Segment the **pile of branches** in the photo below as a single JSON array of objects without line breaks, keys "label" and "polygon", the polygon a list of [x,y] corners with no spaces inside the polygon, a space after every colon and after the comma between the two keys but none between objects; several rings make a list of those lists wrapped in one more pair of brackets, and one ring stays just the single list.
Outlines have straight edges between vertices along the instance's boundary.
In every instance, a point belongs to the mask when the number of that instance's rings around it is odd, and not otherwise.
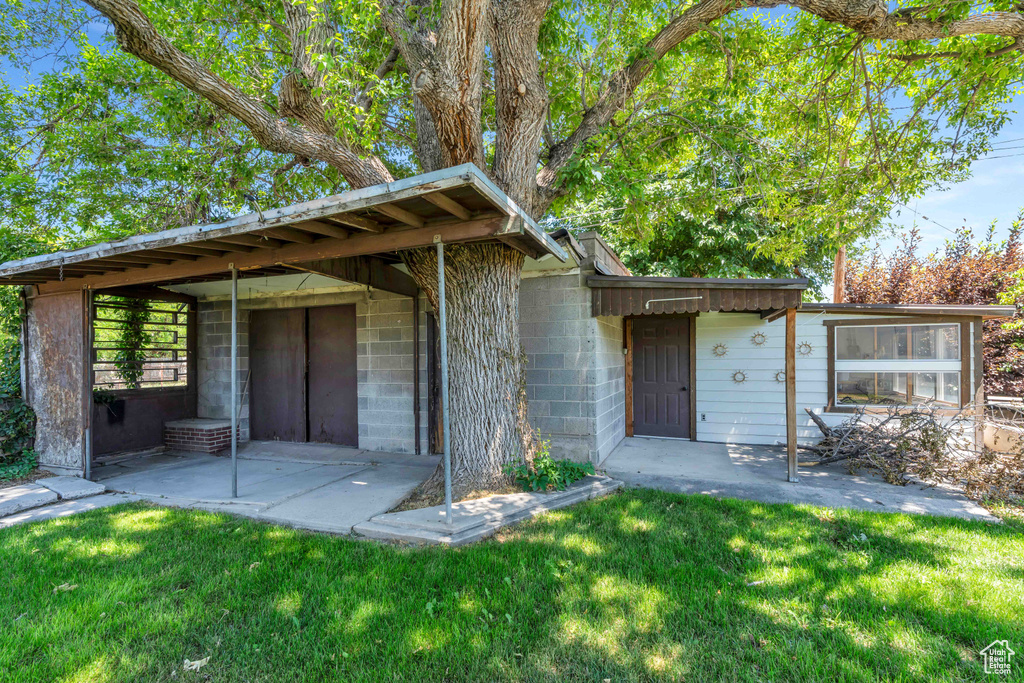
[{"label": "pile of branches", "polygon": [[903,485],[913,482],[951,485],[962,489],[970,498],[1017,502],[1024,500],[1024,438],[1020,438],[1010,451],[997,451],[986,447],[980,435],[985,427],[1009,427],[1020,430],[1024,423],[1020,419],[998,415],[976,416],[973,407],[955,411],[928,403],[914,406],[892,406],[883,411],[867,412],[862,408],[838,427],[830,427],[809,409],[808,413],[825,437],[809,449],[818,456],[817,464],[845,462],[852,474],[864,469],[876,471],[890,484]]}]

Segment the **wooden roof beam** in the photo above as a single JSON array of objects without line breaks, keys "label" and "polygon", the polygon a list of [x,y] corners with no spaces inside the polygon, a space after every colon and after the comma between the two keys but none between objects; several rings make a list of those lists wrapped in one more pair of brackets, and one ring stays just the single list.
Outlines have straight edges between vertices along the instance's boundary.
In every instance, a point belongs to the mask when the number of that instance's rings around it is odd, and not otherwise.
[{"label": "wooden roof beam", "polygon": [[316,240],[315,236],[307,232],[290,227],[282,227],[264,230],[259,233],[285,242],[310,244]]},{"label": "wooden roof beam", "polygon": [[404,224],[416,228],[422,228],[425,224],[425,219],[407,210],[390,203],[382,203],[373,207],[374,210],[395,219]]},{"label": "wooden roof beam", "polygon": [[314,220],[296,223],[294,227],[320,235],[340,239],[344,239],[348,237],[350,232],[344,228],[326,222]]},{"label": "wooden roof beam", "polygon": [[219,256],[230,252],[226,249],[217,249],[213,248],[181,245],[183,246],[166,247],[153,250],[155,251],[172,254],[181,254],[201,256]]},{"label": "wooden roof beam", "polygon": [[[111,261],[116,261],[136,263],[149,265],[150,264],[159,264],[166,265],[174,262],[179,258],[169,256],[163,257],[151,255],[139,254],[122,254],[115,257],[111,257]],[[106,259],[98,259],[93,262],[102,264],[106,262]]]},{"label": "wooden roof beam", "polygon": [[423,195],[423,199],[451,214],[463,220],[470,220],[471,213],[468,209],[446,195],[442,192],[427,193]]},{"label": "wooden roof beam", "polygon": [[383,227],[376,221],[370,218],[350,213],[340,213],[325,217],[325,220],[371,232],[379,233],[383,231]]},{"label": "wooden roof beam", "polygon": [[[94,264],[104,267],[104,270],[111,270],[114,266],[124,269],[132,269],[145,268],[151,265],[169,265],[167,264],[154,264],[123,260],[119,259],[91,261],[90,265]],[[65,267],[71,267],[72,263]]]},{"label": "wooden roof beam", "polygon": [[250,252],[255,248],[278,248],[285,243],[279,240],[248,234],[244,235],[237,235],[225,236],[207,242],[233,252]]},{"label": "wooden roof beam", "polygon": [[211,276],[215,279],[224,279],[232,264],[239,270],[272,267],[276,265],[352,256],[363,256],[431,246],[435,235],[441,234],[445,242],[452,243],[494,239],[505,234],[508,229],[508,218],[482,218],[441,227],[390,231],[382,234],[356,233],[343,240],[335,239],[318,240],[312,244],[290,244],[274,250],[258,249],[246,254],[229,254],[219,257],[205,257],[193,262],[179,262],[164,266],[155,265],[144,269],[134,269],[126,273],[88,276],[84,282],[66,283],[49,281],[40,285],[40,292],[47,293],[79,289],[83,285],[94,288],[167,282]]}]

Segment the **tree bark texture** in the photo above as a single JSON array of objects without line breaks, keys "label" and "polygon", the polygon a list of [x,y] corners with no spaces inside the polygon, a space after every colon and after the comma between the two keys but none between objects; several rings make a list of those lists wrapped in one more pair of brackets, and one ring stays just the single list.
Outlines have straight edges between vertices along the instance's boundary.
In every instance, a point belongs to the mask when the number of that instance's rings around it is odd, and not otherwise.
[{"label": "tree bark texture", "polygon": [[[520,341],[518,303],[521,272],[525,257],[519,252],[501,244],[478,243],[445,245],[446,311],[449,366],[449,389],[453,494],[456,498],[475,490],[495,489],[507,483],[506,465],[515,464],[532,455],[532,434],[526,416],[525,372],[526,358]],[[436,250],[429,248],[402,252],[403,260],[435,311],[439,305]],[[422,488],[424,494],[438,493],[443,485],[443,471],[440,466]]]}]

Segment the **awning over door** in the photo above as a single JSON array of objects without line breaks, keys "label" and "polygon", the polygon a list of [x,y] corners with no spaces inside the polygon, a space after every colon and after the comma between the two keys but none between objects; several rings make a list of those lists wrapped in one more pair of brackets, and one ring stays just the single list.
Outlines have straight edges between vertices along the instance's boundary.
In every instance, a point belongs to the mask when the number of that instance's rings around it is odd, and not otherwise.
[{"label": "awning over door", "polygon": [[743,279],[604,276],[595,275],[587,278],[587,283],[592,292],[592,314],[596,316],[633,316],[663,314],[726,311],[771,313],[799,306],[808,283],[808,279]]}]

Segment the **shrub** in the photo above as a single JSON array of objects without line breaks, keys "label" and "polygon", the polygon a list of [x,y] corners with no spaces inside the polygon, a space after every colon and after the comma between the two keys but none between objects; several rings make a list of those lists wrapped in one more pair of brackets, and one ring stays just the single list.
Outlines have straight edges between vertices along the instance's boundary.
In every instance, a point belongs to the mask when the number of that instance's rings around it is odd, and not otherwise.
[{"label": "shrub", "polygon": [[20,382],[20,344],[18,336],[22,320],[22,313],[16,293],[9,287],[0,297],[0,481],[24,477],[36,466],[36,454],[32,448],[34,441],[35,415],[31,408],[22,400]]},{"label": "shrub", "polygon": [[505,470],[524,491],[563,490],[570,484],[596,472],[591,462],[581,463],[566,459],[554,460],[550,455],[550,440],[540,440],[532,461],[517,466],[509,465]]}]

